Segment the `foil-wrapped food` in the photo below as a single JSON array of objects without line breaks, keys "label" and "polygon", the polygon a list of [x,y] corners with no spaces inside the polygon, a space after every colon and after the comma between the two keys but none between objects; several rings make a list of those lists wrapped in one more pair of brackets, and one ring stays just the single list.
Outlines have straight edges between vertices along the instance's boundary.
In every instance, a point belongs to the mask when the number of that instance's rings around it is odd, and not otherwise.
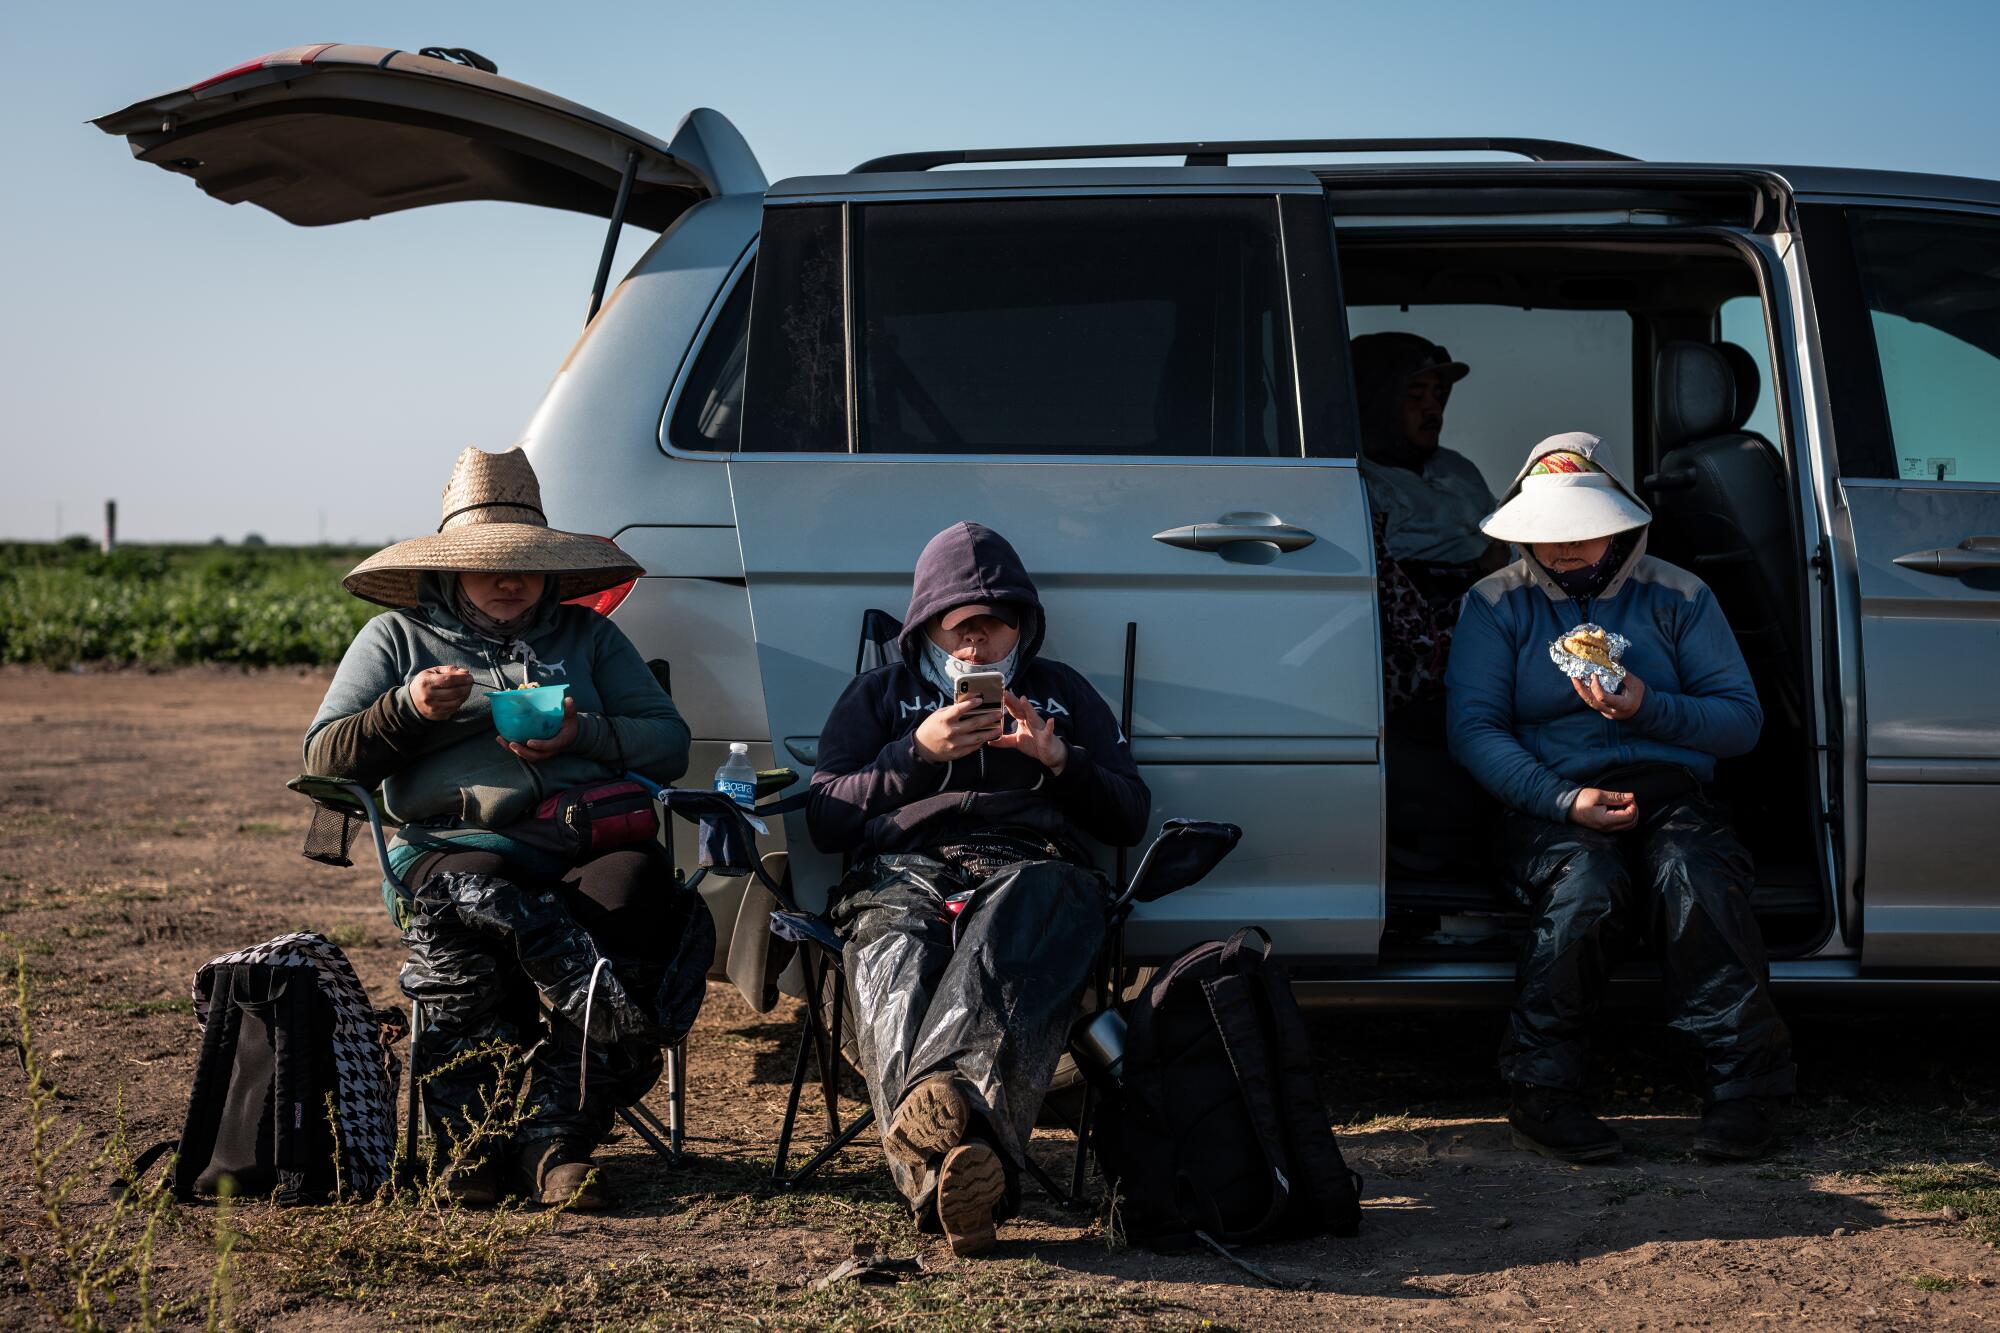
[{"label": "foil-wrapped food", "polygon": [[1620,661],[1629,644],[1628,638],[1591,623],[1584,623],[1573,628],[1549,644],[1550,659],[1569,678],[1580,681],[1594,675],[1606,693],[1617,693],[1627,672]]}]

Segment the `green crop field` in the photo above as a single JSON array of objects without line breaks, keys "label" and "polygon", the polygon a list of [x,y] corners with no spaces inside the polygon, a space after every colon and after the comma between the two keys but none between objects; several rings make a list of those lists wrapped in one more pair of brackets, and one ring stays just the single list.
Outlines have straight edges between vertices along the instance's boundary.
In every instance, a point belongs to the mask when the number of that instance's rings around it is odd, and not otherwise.
[{"label": "green crop field", "polygon": [[0,543],[0,662],[61,666],[95,661],[158,666],[210,663],[262,666],[336,663],[360,625],[380,610],[342,590],[338,579],[366,553],[368,548],[245,546],[125,546],[106,557],[81,538],[53,544]]}]

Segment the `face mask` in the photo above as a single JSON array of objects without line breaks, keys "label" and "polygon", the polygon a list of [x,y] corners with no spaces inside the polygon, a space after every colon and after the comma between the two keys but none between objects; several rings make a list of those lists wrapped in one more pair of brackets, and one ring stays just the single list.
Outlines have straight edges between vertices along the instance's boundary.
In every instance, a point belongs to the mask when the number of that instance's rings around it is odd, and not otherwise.
[{"label": "face mask", "polygon": [[1623,562],[1630,547],[1623,535],[1614,540],[1597,562],[1591,565],[1567,571],[1557,571],[1543,567],[1551,580],[1567,595],[1573,599],[1591,597],[1600,592]]},{"label": "face mask", "polygon": [[924,640],[925,653],[923,664],[925,676],[948,696],[955,696],[956,681],[963,676],[979,672],[999,672],[1003,677],[1003,681],[1010,684],[1019,655],[1019,645],[996,663],[978,663],[959,659],[938,646],[925,635]]}]

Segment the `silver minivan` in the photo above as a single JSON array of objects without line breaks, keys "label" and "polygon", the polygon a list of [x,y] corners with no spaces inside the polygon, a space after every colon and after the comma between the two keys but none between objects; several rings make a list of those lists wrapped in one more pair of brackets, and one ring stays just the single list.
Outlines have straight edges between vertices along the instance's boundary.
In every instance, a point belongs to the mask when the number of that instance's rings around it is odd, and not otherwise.
[{"label": "silver minivan", "polygon": [[[509,200],[598,214],[610,223],[590,322],[523,433],[556,525],[614,536],[649,572],[603,602],[647,656],[671,660],[673,694],[696,731],[696,776],[745,739],[762,765],[813,766],[820,722],[858,664],[867,612],[901,613],[916,552],[948,520],[977,518],[1017,544],[1045,593],[1053,648],[1131,712],[1131,739],[1160,816],[1230,819],[1248,831],[1242,847],[1202,885],[1141,910],[1129,941],[1151,957],[1253,920],[1271,929],[1307,995],[1460,1001],[1504,995],[1518,931],[1488,884],[1388,844],[1376,575],[1346,340],[1385,328],[1419,332],[1474,368],[1454,394],[1445,437],[1502,490],[1531,441],[1563,429],[1614,438],[1657,513],[1652,547],[1714,586],[1746,652],[1769,718],[1760,746],[1717,778],[1760,865],[1754,901],[1781,986],[1944,990],[2000,984],[2000,558],[2000,183],[1858,170],[1639,162],[1575,144],[1503,139],[1162,144],[910,153],[772,185],[726,118],[697,109],[667,142],[505,77],[474,56],[325,44],[272,54],[98,120],[143,159],[305,226],[466,199]],[[838,876],[797,825],[773,831],[808,902]],[[661,234],[606,295],[612,241],[628,224]],[[725,890],[713,902],[724,937],[763,929]],[[1323,155],[1316,166],[1238,165],[1274,152]]]}]

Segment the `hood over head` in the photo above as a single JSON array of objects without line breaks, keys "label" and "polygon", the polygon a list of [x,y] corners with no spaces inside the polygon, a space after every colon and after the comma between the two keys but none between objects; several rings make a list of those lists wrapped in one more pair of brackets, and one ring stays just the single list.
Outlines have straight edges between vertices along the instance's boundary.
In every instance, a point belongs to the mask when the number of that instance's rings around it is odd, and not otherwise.
[{"label": "hood over head", "polygon": [[1411,376],[1435,369],[1448,384],[1455,384],[1471,372],[1465,363],[1453,360],[1445,348],[1413,333],[1394,331],[1362,335],[1351,340],[1350,346],[1364,451],[1369,459],[1385,465],[1417,468],[1424,458],[1405,436],[1403,425],[1405,390]]},{"label": "hood over head", "polygon": [[[448,638],[469,644],[500,641],[483,634],[467,622],[459,611],[456,573],[449,571],[423,571],[417,576],[416,605],[402,609],[402,613],[420,620]],[[513,642],[541,635],[553,626],[561,611],[561,588],[558,579],[550,575],[530,619],[518,632]]]},{"label": "hood over head", "polygon": [[1599,437],[1580,431],[1549,436],[1533,447],[1497,510],[1480,523],[1485,534],[1523,548],[1531,571],[1551,596],[1566,596],[1526,549],[1535,543],[1588,541],[1601,537],[1631,534],[1620,546],[1629,548],[1617,570],[1610,574],[1599,596],[1613,594],[1634,563],[1644,554],[1651,511],[1610,465],[1609,451]]},{"label": "hood over head", "polygon": [[980,524],[963,520],[938,533],[926,545],[915,566],[911,600],[898,642],[905,664],[920,670],[928,622],[940,613],[969,604],[1002,605],[1019,608],[1021,636],[1017,662],[1024,665],[1036,655],[1044,637],[1044,621],[1036,589],[1016,551],[1004,537]]}]

